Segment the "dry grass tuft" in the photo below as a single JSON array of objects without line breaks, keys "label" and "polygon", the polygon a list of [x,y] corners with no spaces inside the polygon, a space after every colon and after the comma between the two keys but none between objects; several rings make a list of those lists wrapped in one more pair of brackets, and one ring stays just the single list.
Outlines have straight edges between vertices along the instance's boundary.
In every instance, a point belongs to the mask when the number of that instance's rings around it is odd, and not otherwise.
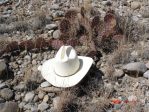
[{"label": "dry grass tuft", "polygon": [[76,112],[77,110],[77,106],[74,102],[74,100],[76,97],[72,91],[68,90],[64,90],[60,95],[60,97],[59,101],[57,105],[58,105],[56,112],[73,112],[71,111]]}]

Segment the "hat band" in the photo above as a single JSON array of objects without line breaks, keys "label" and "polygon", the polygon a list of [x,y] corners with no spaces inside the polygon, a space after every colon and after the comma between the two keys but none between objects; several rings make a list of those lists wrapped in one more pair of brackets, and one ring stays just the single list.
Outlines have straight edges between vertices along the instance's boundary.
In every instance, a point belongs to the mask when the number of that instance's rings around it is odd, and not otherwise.
[{"label": "hat band", "polygon": [[[65,69],[67,68],[63,68],[63,69],[62,71],[58,71],[58,68],[56,67],[54,67],[54,71],[56,74],[57,75],[63,77],[68,77],[74,75],[77,71],[78,73],[78,71],[80,67],[80,63],[79,58],[78,61],[77,59],[74,65],[75,66],[70,65],[69,68]],[[62,69],[62,67],[60,67],[61,69]]]}]

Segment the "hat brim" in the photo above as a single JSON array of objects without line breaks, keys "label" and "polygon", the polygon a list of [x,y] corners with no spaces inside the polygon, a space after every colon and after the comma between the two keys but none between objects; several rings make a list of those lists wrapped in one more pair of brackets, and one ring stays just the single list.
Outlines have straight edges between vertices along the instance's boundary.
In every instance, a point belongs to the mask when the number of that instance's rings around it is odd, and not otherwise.
[{"label": "hat brim", "polygon": [[79,56],[78,57],[80,62],[80,66],[78,71],[74,74],[70,76],[66,77],[63,77],[56,74],[54,70],[53,64],[55,60],[54,58],[50,59],[44,63],[43,63],[41,71],[41,73],[44,79],[46,80],[54,86],[57,87],[70,87],[74,86],[80,82],[87,73],[89,70],[93,62],[93,59],[89,57]]}]

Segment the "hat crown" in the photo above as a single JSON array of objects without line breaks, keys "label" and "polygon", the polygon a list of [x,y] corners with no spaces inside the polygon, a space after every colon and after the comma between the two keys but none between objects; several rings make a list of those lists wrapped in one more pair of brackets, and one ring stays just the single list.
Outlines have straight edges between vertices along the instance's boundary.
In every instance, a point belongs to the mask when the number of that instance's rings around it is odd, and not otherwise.
[{"label": "hat crown", "polygon": [[62,46],[57,53],[55,57],[55,62],[54,66],[55,65],[54,67],[56,74],[61,76],[66,77],[74,74],[79,68],[79,60],[77,56],[76,52],[73,48],[72,46]]}]

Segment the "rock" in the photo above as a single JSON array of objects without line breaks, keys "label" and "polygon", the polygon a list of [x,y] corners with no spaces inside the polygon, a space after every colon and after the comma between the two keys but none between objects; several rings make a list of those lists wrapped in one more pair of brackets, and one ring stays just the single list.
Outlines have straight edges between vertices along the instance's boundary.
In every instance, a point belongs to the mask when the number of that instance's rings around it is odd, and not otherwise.
[{"label": "rock", "polygon": [[42,83],[41,82],[41,87],[43,87],[43,88],[51,86],[52,85],[48,82],[46,81]]},{"label": "rock", "polygon": [[49,8],[52,10],[58,10],[59,9],[59,5],[58,4],[54,4]]},{"label": "rock", "polygon": [[123,70],[117,69],[116,68],[113,75],[116,77],[118,77],[118,78],[123,76],[124,74]]},{"label": "rock", "polygon": [[45,102],[42,102],[42,103],[38,105],[38,110],[42,111],[46,110],[49,106],[50,105]]},{"label": "rock", "polygon": [[27,102],[31,102],[33,99],[35,95],[33,92],[28,92],[25,96],[24,100]]},{"label": "rock", "polygon": [[55,110],[57,110],[58,106],[59,108],[60,97],[57,97],[53,98],[53,105]]},{"label": "rock", "polygon": [[0,77],[3,77],[5,69],[6,69],[6,65],[4,61],[2,60],[0,60]]},{"label": "rock", "polygon": [[38,95],[39,99],[43,99],[43,98],[45,94],[45,93],[40,91]]},{"label": "rock", "polygon": [[136,74],[134,75],[141,75],[147,71],[147,68],[144,63],[140,62],[133,62],[135,63],[130,63],[124,66],[123,67],[124,72],[128,74],[132,75]]},{"label": "rock", "polygon": [[53,93],[61,92],[63,90],[61,88],[57,88],[52,86],[52,87],[39,88],[39,91],[50,92],[55,92]]},{"label": "rock", "polygon": [[57,30],[53,32],[53,38],[56,39],[60,38],[60,30]]},{"label": "rock", "polygon": [[20,109],[24,108],[24,107],[26,103],[25,102],[21,102],[19,105],[19,108],[22,108]]},{"label": "rock", "polygon": [[32,54],[32,59],[33,59],[37,58],[37,54],[33,53],[35,54]]},{"label": "rock", "polygon": [[4,103],[0,103],[0,112],[18,112],[18,106],[16,102],[8,102]]},{"label": "rock", "polygon": [[21,95],[20,94],[16,94],[15,96],[15,100],[17,100],[17,101],[21,99]]},{"label": "rock", "polygon": [[51,37],[52,37],[54,30],[50,30],[49,32],[48,30],[48,36]]},{"label": "rock", "polygon": [[44,100],[42,101],[47,103],[49,99],[49,96],[47,95],[45,95],[43,99]]},{"label": "rock", "polygon": [[147,71],[143,74],[144,77],[149,79],[149,70]]},{"label": "rock", "polygon": [[6,100],[10,100],[13,96],[14,95],[11,89],[7,88],[5,88],[1,90],[0,93],[1,97],[5,99]]},{"label": "rock", "polygon": [[53,30],[57,29],[58,26],[55,24],[47,24],[45,28],[48,30]]},{"label": "rock", "polygon": [[149,69],[149,62],[147,63],[146,64],[147,69]]},{"label": "rock", "polygon": [[8,86],[4,83],[0,83],[0,89],[2,89]]},{"label": "rock", "polygon": [[19,83],[16,87],[15,85],[13,89],[17,91],[23,91],[27,89],[26,84],[21,82],[22,83]]},{"label": "rock", "polygon": [[39,98],[36,94],[33,100],[35,102],[36,102],[40,99]]},{"label": "rock", "polygon": [[131,8],[134,10],[142,8],[141,7],[141,3],[136,1],[132,1],[134,2],[131,2]]},{"label": "rock", "polygon": [[30,61],[31,59],[32,58],[28,55],[27,54],[24,58],[25,60]]},{"label": "rock", "polygon": [[35,65],[37,64],[37,61],[36,60],[32,60],[32,64]]}]

